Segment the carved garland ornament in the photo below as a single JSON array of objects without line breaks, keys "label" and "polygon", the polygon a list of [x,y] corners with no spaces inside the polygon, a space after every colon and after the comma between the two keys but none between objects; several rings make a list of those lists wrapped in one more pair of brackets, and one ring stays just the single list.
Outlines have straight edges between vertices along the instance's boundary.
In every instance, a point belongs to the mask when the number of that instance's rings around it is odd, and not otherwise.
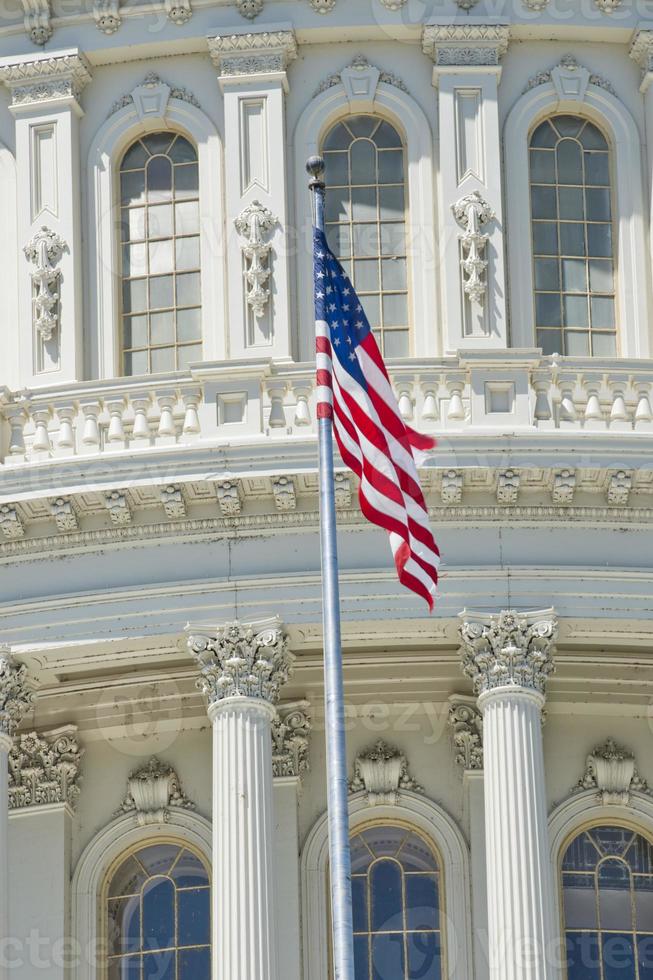
[{"label": "carved garland ornament", "polygon": [[287,680],[292,666],[293,658],[288,648],[287,638],[278,620],[267,626],[245,625],[235,621],[217,630],[215,634],[201,634],[191,633],[187,642],[190,652],[199,665],[200,675],[197,681],[197,687],[208,699],[210,705],[229,698],[242,697],[261,699],[273,704],[278,700],[280,689]]},{"label": "carved garland ornament", "polygon": [[354,766],[354,777],[350,784],[351,793],[366,790],[369,806],[388,804],[394,805],[398,803],[400,789],[422,792],[422,788],[409,774],[406,757],[397,749],[380,740],[372,748],[357,755]]},{"label": "carved garland ornament", "polygon": [[267,237],[277,223],[277,218],[258,201],[254,201],[243,210],[234,221],[237,232],[247,240],[242,246],[242,252],[245,260],[246,300],[258,320],[263,316],[270,297],[270,290],[266,286],[271,274],[269,259],[272,246]]},{"label": "carved garland ornament", "polygon": [[481,617],[465,618],[459,630],[462,643],[462,671],[473,680],[476,693],[480,694],[504,686],[521,688],[544,694],[548,676],[554,671],[553,650],[557,634],[557,621],[552,609],[536,613],[524,614],[510,610],[491,616],[487,622]]},{"label": "carved garland ornament", "polygon": [[31,276],[33,291],[33,317],[35,328],[45,342],[51,341],[59,327],[59,284],[61,277],[61,270],[56,267],[67,247],[66,243],[54,232],[43,226],[24,247],[23,251],[27,260],[34,266]]},{"label": "carved garland ornament", "polygon": [[170,818],[169,808],[195,809],[195,805],[183,795],[176,771],[170,766],[153,756],[147,764],[131,773],[128,779],[128,787],[126,797],[114,816],[119,816],[125,813],[135,813],[138,825],[142,826],[167,822]]},{"label": "carved garland ornament", "polygon": [[83,752],[79,745],[74,726],[46,733],[29,732],[16,736],[9,757],[9,809],[15,809],[46,804],[65,803],[74,808],[79,797],[80,765]]},{"label": "carved garland ornament", "polygon": [[631,792],[636,791],[653,796],[653,792],[639,774],[637,769],[634,755],[626,749],[617,745],[613,738],[608,738],[604,744],[594,749],[587,758],[585,771],[574,792],[592,789],[597,789],[597,798],[603,805],[616,804],[629,805]]},{"label": "carved garland ornament", "polygon": [[454,217],[463,230],[459,237],[462,248],[462,256],[460,262],[463,275],[463,289],[472,302],[483,305],[487,288],[485,273],[488,263],[484,257],[489,236],[480,230],[494,217],[494,211],[476,190],[456,201],[452,206]]}]

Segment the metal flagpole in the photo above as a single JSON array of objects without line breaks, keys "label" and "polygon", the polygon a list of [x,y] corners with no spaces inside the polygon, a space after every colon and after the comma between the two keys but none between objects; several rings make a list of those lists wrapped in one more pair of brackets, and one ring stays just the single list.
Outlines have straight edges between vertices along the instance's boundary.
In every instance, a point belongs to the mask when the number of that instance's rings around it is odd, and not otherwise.
[{"label": "metal flagpole", "polygon": [[[336,980],[354,980],[353,929],[348,802],[348,793],[340,616],[333,452],[332,418],[318,418],[320,513],[324,650],[326,747],[327,766],[329,846],[334,970]],[[312,156],[305,167],[312,178],[309,187],[312,193],[314,223],[319,232],[324,230],[325,182],[321,179],[325,168],[324,159]]]}]

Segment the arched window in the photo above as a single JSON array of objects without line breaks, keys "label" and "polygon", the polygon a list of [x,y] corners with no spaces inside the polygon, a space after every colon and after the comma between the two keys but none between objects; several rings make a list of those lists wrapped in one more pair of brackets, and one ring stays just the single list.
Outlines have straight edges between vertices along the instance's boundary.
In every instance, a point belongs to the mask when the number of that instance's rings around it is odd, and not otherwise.
[{"label": "arched window", "polygon": [[530,190],[534,267],[536,341],[545,354],[612,356],[616,353],[615,279],[610,151],[605,137],[595,125],[583,118],[569,115],[554,115],[535,127],[530,140]]},{"label": "arched window", "polygon": [[355,967],[356,980],[408,980],[413,977],[422,980],[440,980],[445,974],[441,927],[441,878],[440,863],[431,845],[414,831],[402,826],[372,825],[355,833],[351,840]]},{"label": "arched window", "polygon": [[345,119],[330,130],[323,144],[327,185],[326,220],[327,236],[331,249],[342,263],[362,301],[365,311],[385,357],[407,357],[410,352],[406,225],[406,187],[403,143],[395,128],[386,121],[372,115],[359,115]]},{"label": "arched window", "polygon": [[565,851],[562,864],[562,879],[565,929],[567,948],[567,980],[649,980],[653,975],[653,846],[649,840],[630,829],[617,826],[597,826],[582,832],[575,837]]},{"label": "arched window", "polygon": [[157,843],[140,848],[127,857],[112,874],[106,894],[106,912],[108,927],[108,980],[197,980],[210,980],[210,889],[208,872],[201,860],[187,848],[174,843]]},{"label": "arched window", "polygon": [[122,276],[122,366],[124,375],[137,375],[181,370],[201,356],[200,261],[198,166],[196,150],[186,138],[171,131],[145,135],[127,148],[120,165]]}]

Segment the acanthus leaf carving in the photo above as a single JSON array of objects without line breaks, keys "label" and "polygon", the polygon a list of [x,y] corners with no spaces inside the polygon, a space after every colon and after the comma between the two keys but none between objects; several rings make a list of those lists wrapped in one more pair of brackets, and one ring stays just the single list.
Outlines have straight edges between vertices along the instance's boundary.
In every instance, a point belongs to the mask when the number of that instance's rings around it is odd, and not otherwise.
[{"label": "acanthus leaf carving", "polygon": [[224,480],[219,482],[216,487],[217,497],[221,513],[223,517],[238,517],[241,513],[243,493],[240,480]]},{"label": "acanthus leaf carving", "polygon": [[608,738],[604,744],[595,748],[587,757],[585,772],[573,792],[582,792],[583,790],[596,789],[598,800],[604,805],[616,804],[629,805],[631,792],[636,791],[653,796],[653,792],[639,774],[633,753],[617,744],[614,739]]},{"label": "acanthus leaf carving", "polygon": [[308,713],[309,702],[302,702],[294,704],[280,705],[275,719],[272,724],[272,753],[274,777],[294,777],[301,778],[309,769],[309,758],[308,754],[311,723]]},{"label": "acanthus leaf carving", "polygon": [[125,813],[134,813],[139,826],[168,822],[170,818],[169,808],[195,809],[195,805],[183,794],[178,776],[174,768],[153,756],[146,765],[134,771],[129,775],[127,793],[123,802],[114,815],[119,816]]},{"label": "acanthus leaf carving", "polygon": [[0,736],[13,737],[24,716],[33,704],[34,696],[29,689],[27,681],[27,667],[14,658],[9,648],[5,646],[0,646]]},{"label": "acanthus leaf carving", "polygon": [[466,771],[483,770],[483,719],[482,714],[476,703],[476,699],[455,695],[450,698],[449,715],[448,719],[452,732],[453,743],[456,750],[456,762]]},{"label": "acanthus leaf carving", "polygon": [[257,319],[263,316],[270,297],[270,291],[267,284],[271,274],[269,259],[272,246],[267,237],[277,223],[277,219],[270,210],[257,201],[253,201],[235,218],[234,222],[237,232],[247,240],[241,247],[245,262],[246,300]]},{"label": "acanthus leaf carving", "polygon": [[397,749],[380,739],[373,747],[356,755],[354,767],[354,776],[349,787],[352,793],[364,790],[367,794],[369,806],[389,804],[394,806],[398,803],[401,790],[410,790],[416,792],[423,792],[422,788],[409,774],[406,756]]},{"label": "acanthus leaf carving", "polygon": [[15,736],[8,760],[9,772],[9,808],[13,809],[57,803],[67,804],[74,809],[80,794],[80,765],[84,750],[79,747],[76,726],[66,726],[59,729],[39,733],[34,731]]},{"label": "acanthus leaf carving", "polygon": [[24,537],[25,531],[24,525],[20,516],[15,506],[4,504],[0,506],[0,529],[7,540],[16,540]]},{"label": "acanthus leaf carving", "polygon": [[200,674],[196,686],[208,699],[210,706],[226,699],[244,697],[258,699],[274,704],[278,701],[280,690],[292,670],[293,658],[288,646],[288,640],[279,620],[275,619],[266,623],[246,625],[236,621],[210,632],[187,627],[189,651],[199,666]]},{"label": "acanthus leaf carving", "polygon": [[60,236],[45,226],[41,228],[23,248],[24,256],[34,267],[31,276],[33,291],[33,316],[35,328],[45,342],[50,341],[59,329],[59,285],[62,270],[56,267],[67,248],[66,244]]},{"label": "acanthus leaf carving", "polygon": [[452,204],[452,210],[457,222],[463,229],[463,233],[458,236],[463,250],[460,262],[463,275],[463,288],[471,301],[480,305],[484,303],[487,287],[485,273],[488,263],[484,257],[489,236],[481,230],[495,215],[493,210],[476,189]]},{"label": "acanthus leaf carving", "polygon": [[462,623],[460,628],[462,671],[473,680],[476,693],[481,694],[503,687],[521,688],[544,696],[548,676],[554,671],[553,650],[557,634],[557,621],[553,609],[530,613],[522,613],[509,609],[488,617],[480,614],[461,613]]}]

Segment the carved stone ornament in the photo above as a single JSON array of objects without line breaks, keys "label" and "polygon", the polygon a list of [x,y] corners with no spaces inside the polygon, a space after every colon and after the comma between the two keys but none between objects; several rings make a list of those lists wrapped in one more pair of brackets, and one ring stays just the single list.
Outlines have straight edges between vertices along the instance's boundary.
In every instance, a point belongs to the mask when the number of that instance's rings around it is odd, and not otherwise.
[{"label": "carved stone ornament", "polygon": [[508,469],[498,474],[497,491],[497,502],[501,504],[513,505],[517,503],[520,485],[520,474],[512,469]]},{"label": "carved stone ornament", "polygon": [[387,9],[391,11],[396,11],[401,9],[407,2],[407,0],[380,0],[381,4]]},{"label": "carved stone ornament", "polygon": [[58,497],[50,501],[50,511],[60,532],[67,532],[79,530],[79,525],[78,516],[75,504],[69,497]]},{"label": "carved stone ornament", "polygon": [[42,733],[32,732],[20,734],[15,737],[8,759],[9,773],[9,809],[15,809],[50,804],[67,804],[74,809],[80,794],[80,765],[84,750],[79,747],[76,726],[67,726],[60,729]]},{"label": "carved stone ornament", "polygon": [[453,743],[456,750],[456,762],[466,771],[483,770],[483,719],[481,711],[477,706],[475,699],[455,695],[450,698],[449,717],[449,724],[452,730]]},{"label": "carved stone ornament", "polygon": [[293,658],[288,648],[287,638],[279,620],[275,619],[268,623],[247,625],[236,621],[225,625],[214,632],[194,631],[189,627],[188,647],[200,670],[197,687],[207,698],[210,705],[231,698],[243,697],[259,699],[275,704],[292,668]]},{"label": "carved stone ornament", "polygon": [[641,29],[635,32],[630,48],[629,55],[639,66],[642,70],[644,76],[653,69],[653,30]]},{"label": "carved stone ornament", "polygon": [[297,501],[295,487],[292,477],[280,476],[272,480],[273,493],[276,507],[279,512],[295,511],[297,505]]},{"label": "carved stone ornament", "polygon": [[208,38],[209,49],[212,60],[222,79],[248,75],[285,73],[289,63],[297,57],[297,45],[294,32],[289,30],[281,30],[225,35]]},{"label": "carved stone ornament", "polygon": [[242,252],[245,260],[246,300],[257,319],[263,316],[270,297],[270,289],[266,286],[271,274],[269,263],[271,244],[267,237],[277,223],[277,218],[258,201],[252,201],[236,218],[234,222],[237,232],[247,240],[242,246]]},{"label": "carved stone ornament", "polygon": [[78,99],[81,92],[91,78],[88,62],[80,55],[71,54],[44,58],[31,62],[21,62],[0,66],[0,80],[10,88],[13,107],[27,106],[35,103],[60,99]]},{"label": "carved stone ornament", "polygon": [[309,0],[311,6],[316,13],[321,14],[326,14],[331,12],[335,7],[337,0]]},{"label": "carved stone ornament", "polygon": [[614,89],[610,82],[602,76],[591,72],[585,67],[579,64],[573,55],[568,54],[563,57],[558,65],[548,70],[542,71],[531,77],[525,87],[524,93],[542,84],[553,83],[560,98],[573,98],[579,101],[584,101],[588,83],[594,85],[614,94]]},{"label": "carved stone ornament", "polygon": [[350,64],[337,73],[327,76],[317,88],[314,97],[331,88],[341,84],[352,89],[348,94],[350,100],[358,95],[355,90],[356,77],[371,71],[377,73],[374,79],[374,91],[365,93],[366,98],[373,98],[378,83],[388,84],[404,92],[408,92],[407,87],[401,78],[393,73],[378,68],[372,65],[364,55],[357,55]]},{"label": "carved stone ornament", "polygon": [[27,687],[27,667],[13,657],[8,647],[0,645],[0,736],[13,737],[24,716],[31,706],[35,697]]},{"label": "carved stone ornament", "polygon": [[529,613],[521,613],[511,610],[487,617],[480,614],[461,613],[462,623],[460,628],[462,668],[464,673],[473,679],[475,693],[480,694],[499,688],[508,687],[520,688],[544,695],[548,676],[554,671],[553,651],[557,634],[557,620],[552,609]]},{"label": "carved stone ornament", "polygon": [[183,795],[176,771],[170,766],[153,756],[145,766],[132,772],[129,777],[126,797],[114,816],[119,816],[125,813],[134,812],[139,826],[168,822],[170,818],[169,808],[195,809],[195,805]]},{"label": "carved stone ornament", "polygon": [[31,276],[33,291],[33,318],[35,328],[45,342],[51,341],[59,327],[59,284],[61,277],[61,270],[56,267],[67,247],[66,243],[57,234],[43,226],[23,248],[24,255],[34,267]]},{"label": "carved stone ornament", "polygon": [[463,289],[472,302],[483,305],[487,288],[485,273],[488,263],[484,257],[489,236],[480,230],[494,217],[494,211],[482,197],[476,190],[461,198],[451,206],[456,220],[463,229],[463,233],[458,236],[463,250],[460,262],[463,275]]},{"label": "carved stone ornament", "polygon": [[447,470],[442,474],[441,495],[442,503],[446,505],[459,504],[462,502],[463,490],[463,477],[461,472],[454,470]]},{"label": "carved stone ornament", "polygon": [[25,533],[25,529],[19,513],[14,505],[0,505],[0,529],[7,540],[15,540],[23,538]]},{"label": "carved stone ornament", "polygon": [[280,706],[272,726],[272,752],[274,777],[294,777],[301,778],[309,769],[309,757],[308,753],[311,724],[307,710],[309,706],[308,701],[297,704]]},{"label": "carved stone ornament", "polygon": [[502,57],[507,50],[509,41],[509,29],[506,25],[486,24],[461,24],[450,23],[425,25],[422,39],[424,52],[432,57],[436,67],[465,66],[486,66],[491,67],[499,65]]},{"label": "carved stone ornament", "polygon": [[239,12],[242,16],[248,19],[254,19],[262,12],[264,4],[264,0],[236,0],[236,5]]},{"label": "carved stone ornament", "polygon": [[354,767],[354,777],[350,784],[351,793],[366,790],[369,806],[389,804],[396,805],[399,801],[400,790],[411,790],[415,792],[423,792],[422,787],[409,775],[406,757],[397,749],[380,740],[372,748],[363,752],[356,756]]},{"label": "carved stone ornament", "polygon": [[335,474],[334,481],[335,486],[334,490],[336,510],[346,510],[350,508],[352,504],[352,489],[350,476],[346,473],[339,472]]},{"label": "carved stone ornament", "polygon": [[182,87],[168,84],[157,73],[151,72],[145,76],[142,82],[129,93],[125,94],[113,103],[108,115],[110,116],[127,106],[134,105],[140,120],[153,117],[161,118],[165,116],[169,99],[178,99],[199,108],[200,102],[193,93]]},{"label": "carved stone ornament", "polygon": [[587,758],[585,773],[575,789],[575,793],[590,789],[597,789],[597,798],[603,805],[616,804],[629,805],[632,790],[653,795],[646,782],[638,773],[634,755],[626,749],[617,745],[611,737],[604,744],[594,749]]},{"label": "carved stone ornament", "polygon": [[562,469],[554,474],[554,484],[552,492],[552,497],[555,504],[560,505],[572,505],[576,487],[576,476],[575,471],[568,469]]},{"label": "carved stone ornament", "polygon": [[178,485],[169,485],[160,489],[160,497],[166,516],[173,520],[182,519],[187,516],[187,510],[182,488]]},{"label": "carved stone ornament", "polygon": [[98,29],[107,35],[111,35],[117,32],[121,25],[122,21],[119,11],[119,0],[96,0],[93,4],[93,15]]},{"label": "carved stone ornament", "polygon": [[50,40],[53,34],[53,28],[51,22],[52,13],[49,0],[23,0],[24,22],[25,29],[31,41],[38,46],[43,46]]},{"label": "carved stone ornament", "polygon": [[630,493],[632,489],[632,476],[626,471],[620,470],[612,475],[607,490],[607,497],[608,503],[612,505],[625,506],[628,504]]},{"label": "carved stone ornament", "polygon": [[217,497],[221,513],[223,517],[237,517],[241,514],[243,492],[241,484],[239,480],[225,480],[219,482],[216,487]]},{"label": "carved stone ornament", "polygon": [[192,16],[192,9],[190,0],[165,0],[165,8],[168,19],[173,23],[180,26],[188,22]]}]

